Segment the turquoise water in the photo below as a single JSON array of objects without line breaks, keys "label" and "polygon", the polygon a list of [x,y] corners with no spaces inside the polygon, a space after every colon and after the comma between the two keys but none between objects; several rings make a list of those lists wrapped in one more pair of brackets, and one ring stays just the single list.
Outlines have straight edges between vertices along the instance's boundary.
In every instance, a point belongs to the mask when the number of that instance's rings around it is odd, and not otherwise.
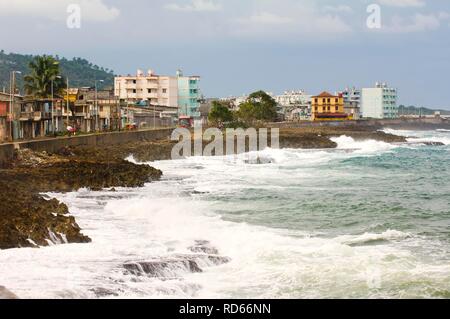
[{"label": "turquoise water", "polygon": [[[75,298],[81,297],[96,298],[93,289],[101,288],[115,291],[118,297],[241,298],[450,298],[450,131],[394,131],[409,138],[409,144],[397,145],[369,140],[357,141],[345,136],[335,138],[339,148],[332,150],[266,150],[256,154],[247,154],[236,157],[194,157],[182,160],[150,163],[164,172],[164,180],[139,189],[118,189],[116,193],[82,190],[75,193],[54,195],[67,204],[86,234],[93,238],[93,243],[82,245],[60,245],[39,249],[8,250],[0,252],[1,283],[22,297]],[[219,250],[219,254],[231,258],[231,262],[223,265],[202,265],[204,272],[193,274],[172,270],[167,278],[132,278],[124,274],[122,264],[127,261],[156,259],[188,252],[187,248],[196,240],[206,240]],[[427,146],[422,142],[441,141],[444,146]]]}]

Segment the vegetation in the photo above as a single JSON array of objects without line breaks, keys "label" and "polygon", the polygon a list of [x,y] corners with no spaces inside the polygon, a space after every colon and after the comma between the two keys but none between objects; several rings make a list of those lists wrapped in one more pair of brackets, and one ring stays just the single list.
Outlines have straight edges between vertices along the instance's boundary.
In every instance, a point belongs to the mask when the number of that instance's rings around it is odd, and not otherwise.
[{"label": "vegetation", "polygon": [[399,114],[402,115],[423,115],[421,116],[428,115],[434,115],[436,111],[440,111],[442,115],[450,115],[450,111],[446,110],[436,110],[423,107],[409,106],[400,105],[399,108]]},{"label": "vegetation", "polygon": [[24,87],[26,95],[31,95],[36,98],[50,98],[52,93],[56,95],[60,94],[64,87],[64,82],[62,77],[60,74],[60,64],[52,56],[36,56],[29,64],[30,73],[24,76],[24,80],[25,82]]},{"label": "vegetation", "polygon": [[217,101],[213,101],[212,103],[212,107],[208,117],[209,122],[214,126],[223,127],[224,125],[225,124],[233,122],[234,118],[233,112],[231,111],[228,103]]},{"label": "vegetation", "polygon": [[239,106],[239,110],[235,111],[232,111],[229,103],[217,101],[212,102],[212,107],[208,119],[210,124],[218,127],[235,128],[245,128],[267,122],[276,121],[278,117],[277,114],[277,103],[273,98],[263,91],[258,91],[251,94],[246,101]]},{"label": "vegetation", "polygon": [[258,91],[251,94],[246,102],[240,105],[239,111],[237,111],[237,118],[242,121],[248,124],[254,123],[256,121],[264,121],[262,122],[277,121],[277,103],[273,98],[263,91]]},{"label": "vegetation", "polygon": [[[93,87],[95,79],[105,81],[102,83],[98,83],[99,89],[112,88],[114,83],[114,71],[100,67],[84,59],[77,57],[70,60],[65,58],[61,58],[57,56],[52,56],[59,64],[60,70],[63,78],[69,77],[70,86],[75,87]],[[10,81],[10,71],[20,71],[25,75],[30,73],[29,64],[37,57],[32,55],[26,55],[11,53],[7,54],[2,49],[0,52],[0,91],[4,90],[9,91]],[[23,92],[25,83],[23,76],[17,76],[17,87]]]}]

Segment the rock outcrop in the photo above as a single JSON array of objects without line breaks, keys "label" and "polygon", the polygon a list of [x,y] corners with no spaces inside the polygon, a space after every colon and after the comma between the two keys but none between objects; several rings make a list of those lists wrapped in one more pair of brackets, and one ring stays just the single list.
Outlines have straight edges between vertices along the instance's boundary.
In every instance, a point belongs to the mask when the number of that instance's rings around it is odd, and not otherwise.
[{"label": "rock outcrop", "polygon": [[139,187],[148,182],[158,180],[163,172],[146,165],[137,165],[120,158],[94,157],[77,156],[71,152],[63,155],[32,152],[28,150],[21,150],[17,154],[13,168],[0,170],[0,234],[0,249],[43,246],[51,244],[76,243],[84,243],[92,241],[89,237],[83,235],[73,216],[70,216],[67,206],[60,203],[55,199],[48,199],[40,194],[44,192],[67,192],[85,188],[95,190],[114,187]]},{"label": "rock outcrop", "polygon": [[0,299],[19,299],[16,295],[4,287],[2,286],[0,286]]}]

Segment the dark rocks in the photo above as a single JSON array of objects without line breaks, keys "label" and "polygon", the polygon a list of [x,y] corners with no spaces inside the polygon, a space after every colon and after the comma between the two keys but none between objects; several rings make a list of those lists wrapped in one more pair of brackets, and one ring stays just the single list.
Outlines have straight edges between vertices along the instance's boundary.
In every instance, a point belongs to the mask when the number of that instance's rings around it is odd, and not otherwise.
[{"label": "dark rocks", "polygon": [[100,287],[96,288],[90,289],[91,292],[95,294],[96,297],[101,298],[114,297],[118,297],[119,295],[119,293],[115,291],[108,289]]},{"label": "dark rocks", "polygon": [[169,258],[167,259],[157,260],[153,261],[141,262],[134,262],[126,263],[123,265],[126,270],[132,274],[138,276],[143,275],[147,275],[152,277],[163,278],[176,277],[183,273],[199,273],[203,271],[199,266],[196,261],[186,258]]},{"label": "dark rocks", "polygon": [[123,265],[127,272],[136,276],[142,276],[144,275],[163,279],[178,278],[184,274],[189,273],[202,273],[204,268],[222,265],[230,262],[231,258],[218,255],[218,251],[216,248],[212,247],[209,241],[201,240],[196,240],[194,245],[188,248],[194,252],[198,252],[198,254],[174,254],[166,257],[156,258],[153,260],[148,261],[128,262]]},{"label": "dark rocks", "polygon": [[441,142],[430,141],[428,142],[420,142],[420,144],[423,144],[427,146],[445,146],[445,144]]},{"label": "dark rocks", "polygon": [[0,249],[27,247],[46,246],[52,243],[84,243],[92,241],[89,237],[83,235],[80,228],[75,221],[74,217],[70,216],[67,206],[54,199],[45,198],[41,193],[46,192],[68,192],[77,190],[81,188],[88,188],[92,190],[100,190],[104,188],[121,187],[142,187],[145,183],[157,180],[161,177],[162,172],[147,165],[137,165],[116,157],[109,157],[102,153],[97,157],[84,157],[76,154],[71,150],[66,148],[59,154],[52,154],[33,152],[29,150],[22,150],[16,153],[16,161],[11,169],[0,170]]},{"label": "dark rocks", "polygon": [[62,204],[55,199],[48,200],[39,195],[16,189],[13,196],[8,192],[0,192],[0,249],[4,249],[20,247],[26,247],[47,246],[50,242],[55,243],[83,243],[90,242],[90,238],[80,233],[81,229],[76,223],[74,217],[69,215],[68,209],[66,205]]},{"label": "dark rocks", "polygon": [[219,252],[216,248],[211,246],[209,241],[197,240],[194,245],[188,248],[191,251],[195,253],[201,253],[213,255],[217,255],[220,253]]},{"label": "dark rocks", "polygon": [[4,287],[2,286],[0,286],[0,299],[19,299],[16,295]]}]

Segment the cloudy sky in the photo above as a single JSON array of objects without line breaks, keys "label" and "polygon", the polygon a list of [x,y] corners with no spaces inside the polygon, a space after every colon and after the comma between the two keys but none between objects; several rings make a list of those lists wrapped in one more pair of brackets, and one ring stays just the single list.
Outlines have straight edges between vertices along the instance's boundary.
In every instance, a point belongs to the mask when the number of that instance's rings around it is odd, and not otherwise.
[{"label": "cloudy sky", "polygon": [[[0,0],[0,25],[2,32],[0,48],[8,52],[41,54],[46,53],[69,57],[81,56],[121,74],[135,73],[137,69],[152,69],[161,74],[175,74],[176,68],[183,68],[185,73],[203,76],[202,88],[206,96],[240,95],[258,89],[280,93],[286,89],[304,89],[313,94],[326,90],[333,91],[350,86],[371,86],[377,81],[385,81],[400,89],[400,103],[450,108],[450,1],[446,0],[166,0]],[[67,9],[70,4],[78,4],[81,9],[81,29],[67,28]],[[379,4],[381,17],[381,28],[369,28],[367,24],[369,4]]]}]

